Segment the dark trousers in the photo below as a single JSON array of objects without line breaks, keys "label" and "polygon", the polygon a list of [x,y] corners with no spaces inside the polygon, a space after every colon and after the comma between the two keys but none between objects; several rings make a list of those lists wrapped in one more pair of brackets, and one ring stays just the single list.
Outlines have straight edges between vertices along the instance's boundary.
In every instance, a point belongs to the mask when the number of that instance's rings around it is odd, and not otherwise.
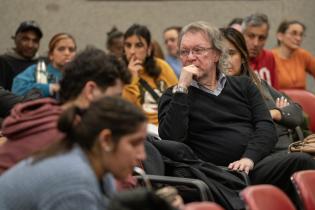
[{"label": "dark trousers", "polygon": [[294,172],[311,169],[315,169],[315,162],[310,155],[303,153],[289,153],[282,152],[284,153],[276,153],[266,157],[257,163],[254,168],[249,174],[251,182],[251,184],[271,184],[276,186],[283,190],[291,199],[296,205],[298,201],[297,195],[293,185],[290,179]]}]

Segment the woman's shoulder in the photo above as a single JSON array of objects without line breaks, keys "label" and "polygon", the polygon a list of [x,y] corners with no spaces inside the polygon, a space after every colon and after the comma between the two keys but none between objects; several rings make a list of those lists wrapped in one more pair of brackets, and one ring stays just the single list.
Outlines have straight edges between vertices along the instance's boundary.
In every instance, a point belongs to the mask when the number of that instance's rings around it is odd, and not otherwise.
[{"label": "woman's shoulder", "polygon": [[162,70],[160,71],[165,71],[167,69],[171,69],[170,65],[164,60],[159,58],[154,58],[155,62],[156,62],[156,66],[160,68]]},{"label": "woman's shoulder", "polygon": [[164,77],[165,77],[172,81],[172,83],[177,82],[177,78],[174,72],[169,64],[164,60],[159,58],[155,58],[156,65],[161,71],[161,75],[159,76]]},{"label": "woman's shoulder", "polygon": [[302,48],[298,48],[295,52],[295,53],[297,56],[305,58],[306,57],[312,56],[312,54],[308,51]]}]

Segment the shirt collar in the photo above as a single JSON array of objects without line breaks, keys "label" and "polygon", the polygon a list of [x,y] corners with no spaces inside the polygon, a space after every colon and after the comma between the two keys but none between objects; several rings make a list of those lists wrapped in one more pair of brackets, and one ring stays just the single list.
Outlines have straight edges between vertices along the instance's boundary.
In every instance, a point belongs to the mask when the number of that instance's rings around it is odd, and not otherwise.
[{"label": "shirt collar", "polygon": [[223,73],[221,72],[219,73],[218,84],[215,90],[213,90],[213,91],[203,86],[196,81],[194,80],[192,81],[191,86],[192,86],[201,90],[207,93],[209,93],[216,96],[220,95],[220,94],[222,91],[225,85],[226,81],[226,75]]}]

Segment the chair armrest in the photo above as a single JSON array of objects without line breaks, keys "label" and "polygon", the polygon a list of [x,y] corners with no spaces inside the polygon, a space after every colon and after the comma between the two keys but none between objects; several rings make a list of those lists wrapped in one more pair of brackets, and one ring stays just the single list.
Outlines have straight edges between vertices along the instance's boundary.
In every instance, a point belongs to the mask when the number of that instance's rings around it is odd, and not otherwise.
[{"label": "chair armrest", "polygon": [[[176,185],[183,185],[189,187],[195,188],[198,190],[200,197],[201,201],[213,201],[214,199],[212,194],[209,189],[209,188],[203,181],[196,179],[187,178],[177,177],[164,176],[152,175],[147,175],[151,183],[156,184],[164,184],[173,186]],[[140,176],[135,176],[138,180],[143,181],[143,178]]]}]

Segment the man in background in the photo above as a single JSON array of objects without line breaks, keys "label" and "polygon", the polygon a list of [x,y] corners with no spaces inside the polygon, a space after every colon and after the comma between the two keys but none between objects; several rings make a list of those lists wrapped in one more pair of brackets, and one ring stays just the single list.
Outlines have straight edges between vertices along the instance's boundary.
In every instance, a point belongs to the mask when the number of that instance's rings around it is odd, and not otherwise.
[{"label": "man in background", "polygon": [[12,82],[14,77],[25,69],[29,66],[37,62],[37,52],[39,48],[40,44],[40,40],[43,35],[42,31],[38,24],[34,20],[29,21],[25,21],[21,23],[17,29],[15,34],[12,38],[16,46],[4,54],[0,56],[0,84],[4,89],[11,90]]},{"label": "man in background", "polygon": [[278,88],[276,75],[275,68],[275,62],[274,57],[271,51],[264,49],[268,35],[270,27],[268,17],[264,14],[252,14],[252,15],[245,17],[242,24],[242,32],[244,36],[249,53],[249,57],[251,68],[257,73],[259,77],[267,81],[269,85],[270,85],[277,89]]},{"label": "man in background", "polygon": [[178,79],[180,74],[182,66],[180,59],[178,57],[178,39],[181,29],[181,27],[176,26],[173,26],[166,28],[163,33],[163,36],[164,40],[167,50],[168,53],[165,59],[169,65],[170,65],[177,77]]}]

